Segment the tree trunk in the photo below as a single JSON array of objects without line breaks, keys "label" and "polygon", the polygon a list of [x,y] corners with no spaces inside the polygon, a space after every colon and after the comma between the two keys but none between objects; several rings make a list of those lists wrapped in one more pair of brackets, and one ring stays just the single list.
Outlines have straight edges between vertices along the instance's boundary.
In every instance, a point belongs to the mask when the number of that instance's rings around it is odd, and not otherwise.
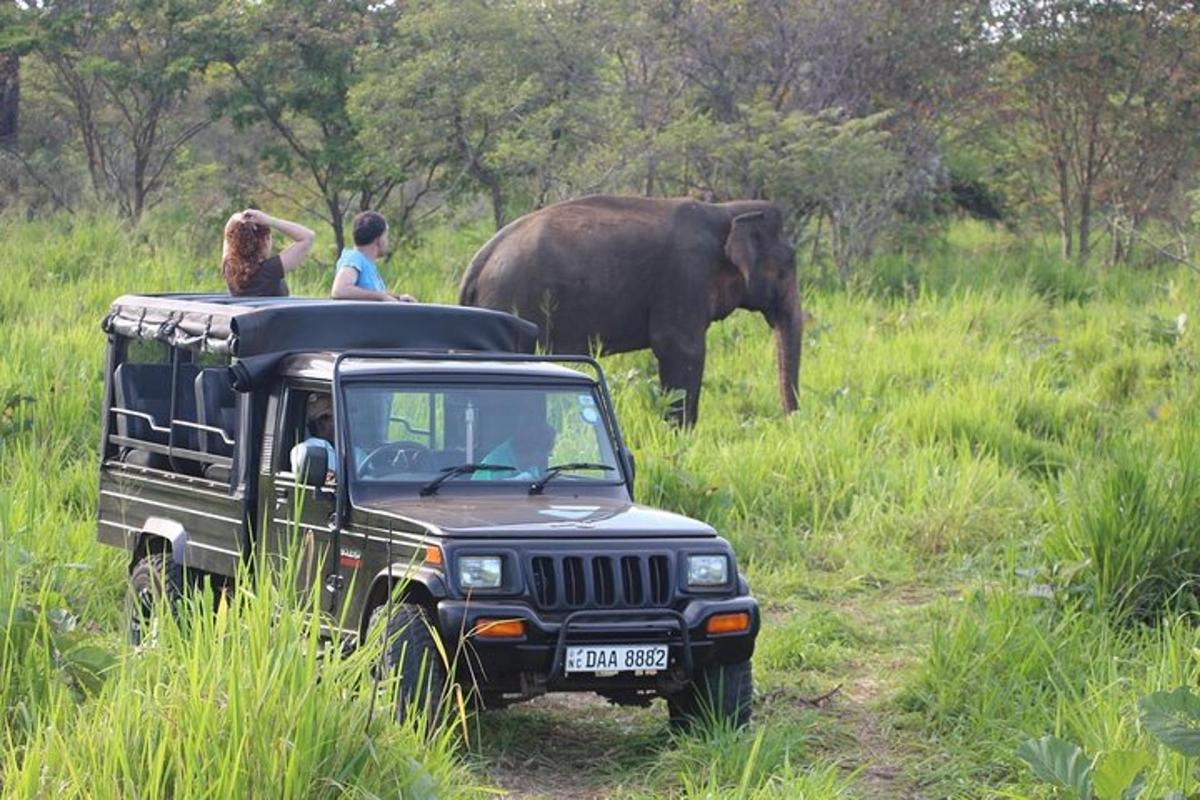
[{"label": "tree trunk", "polygon": [[497,231],[504,227],[505,221],[503,194],[500,183],[495,177],[488,174],[485,179],[486,184],[490,194],[495,226]]},{"label": "tree trunk", "polygon": [[[18,144],[19,120],[19,55],[15,52],[0,54],[0,150],[10,149],[15,150]],[[12,170],[5,179],[5,188],[11,196],[19,189],[18,173],[16,170]]]},{"label": "tree trunk", "polygon": [[1079,190],[1079,216],[1077,262],[1081,266],[1087,263],[1090,253],[1091,212],[1094,190],[1103,167],[1097,155],[1097,143],[1099,124],[1097,116],[1093,114],[1090,121],[1086,151]]},{"label": "tree trunk", "polygon": [[1085,265],[1090,254],[1091,200],[1091,185],[1082,187],[1079,204],[1080,208],[1079,214],[1078,245],[1076,253],[1076,260],[1080,266]]},{"label": "tree trunk", "polygon": [[336,192],[326,192],[326,201],[330,216],[330,224],[334,234],[336,251],[335,258],[339,257],[345,246],[345,238],[343,229],[344,221],[344,213],[340,201],[340,194]]},{"label": "tree trunk", "polygon": [[1058,193],[1058,221],[1060,234],[1061,256],[1064,260],[1068,260],[1072,257],[1073,245],[1073,225],[1071,207],[1069,173],[1065,161],[1061,159],[1056,159],[1056,166]]}]

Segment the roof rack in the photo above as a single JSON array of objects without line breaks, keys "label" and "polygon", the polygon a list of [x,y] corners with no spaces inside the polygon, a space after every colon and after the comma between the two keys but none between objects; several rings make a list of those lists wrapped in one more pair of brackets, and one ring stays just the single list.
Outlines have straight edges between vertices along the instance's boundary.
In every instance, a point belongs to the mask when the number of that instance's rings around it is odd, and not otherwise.
[{"label": "roof rack", "polygon": [[293,351],[403,349],[516,353],[531,353],[537,340],[538,326],[506,313],[471,307],[426,304],[331,300],[322,298],[290,297],[283,298],[237,297],[215,294],[163,294],[155,295],[125,295],[115,300],[101,327],[111,335],[164,342],[170,346],[233,356],[239,358]]}]

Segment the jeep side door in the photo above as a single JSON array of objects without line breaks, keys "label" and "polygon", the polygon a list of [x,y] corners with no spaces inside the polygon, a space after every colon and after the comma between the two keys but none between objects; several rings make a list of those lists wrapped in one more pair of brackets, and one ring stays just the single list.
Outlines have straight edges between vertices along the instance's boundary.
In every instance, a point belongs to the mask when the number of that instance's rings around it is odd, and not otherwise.
[{"label": "jeep side door", "polygon": [[330,613],[331,595],[326,586],[326,577],[335,567],[336,554],[332,552],[335,503],[334,482],[329,480],[320,486],[301,486],[291,464],[292,450],[296,445],[312,437],[305,414],[312,396],[320,393],[329,394],[328,387],[314,384],[286,383],[272,400],[275,407],[272,451],[269,459],[263,459],[264,514],[269,553],[274,557],[284,576],[293,581],[296,589],[303,596],[314,589],[321,592],[321,609]]}]

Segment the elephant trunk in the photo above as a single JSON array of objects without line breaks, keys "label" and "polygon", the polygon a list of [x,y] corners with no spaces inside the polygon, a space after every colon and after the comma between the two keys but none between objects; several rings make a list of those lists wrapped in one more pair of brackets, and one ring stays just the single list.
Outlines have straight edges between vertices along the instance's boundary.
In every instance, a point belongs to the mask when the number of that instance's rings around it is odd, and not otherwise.
[{"label": "elephant trunk", "polygon": [[778,382],[782,405],[785,412],[790,413],[796,410],[799,372],[801,358],[803,323],[804,321],[797,287],[792,282],[782,296],[775,312],[769,319],[775,334],[778,364]]}]

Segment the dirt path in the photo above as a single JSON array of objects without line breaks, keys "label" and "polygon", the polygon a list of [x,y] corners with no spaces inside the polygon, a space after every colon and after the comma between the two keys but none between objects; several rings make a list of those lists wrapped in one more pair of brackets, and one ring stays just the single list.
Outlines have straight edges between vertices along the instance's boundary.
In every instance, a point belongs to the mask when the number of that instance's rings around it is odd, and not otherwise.
[{"label": "dirt path", "polygon": [[[811,701],[822,692],[800,692],[789,673],[764,674],[757,686],[757,718],[770,725],[793,725],[812,732],[811,755],[854,775],[854,792],[865,800],[922,797],[909,766],[919,755],[913,734],[896,728],[893,700],[924,650],[925,625],[913,623],[939,594],[907,587],[841,599],[819,607],[851,621],[864,638],[847,660],[819,673],[801,672],[805,685],[840,686],[835,693],[815,704]],[[671,742],[660,703],[649,709],[616,708],[594,695],[551,695],[479,718],[483,740],[478,752],[486,780],[510,800],[598,800],[625,796],[637,788],[654,796],[654,769],[670,755]],[[811,604],[801,611],[773,603],[767,623],[813,612]]]},{"label": "dirt path", "polygon": [[899,751],[888,728],[886,715],[877,708],[883,697],[883,687],[869,675],[851,677],[837,702],[830,710],[832,714],[846,730],[851,740],[849,750],[838,756],[847,767],[857,772],[857,785],[864,798],[875,798],[892,800],[918,796],[904,772],[903,756]]},{"label": "dirt path", "polygon": [[614,787],[628,777],[637,766],[666,742],[666,725],[652,710],[617,708],[598,696],[586,694],[557,694],[545,696],[508,710],[485,715],[483,722],[492,725],[483,754],[488,762],[486,772],[490,781],[504,792],[499,796],[508,800],[595,800],[610,797]]}]

